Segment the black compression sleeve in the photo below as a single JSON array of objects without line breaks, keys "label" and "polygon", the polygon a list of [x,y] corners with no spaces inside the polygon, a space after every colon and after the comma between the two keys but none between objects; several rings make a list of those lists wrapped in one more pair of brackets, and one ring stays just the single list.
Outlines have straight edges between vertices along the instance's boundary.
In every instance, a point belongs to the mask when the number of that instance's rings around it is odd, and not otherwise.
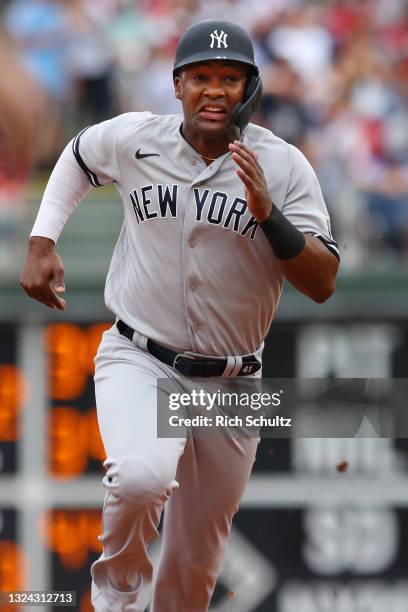
[{"label": "black compression sleeve", "polygon": [[259,224],[272,247],[275,257],[281,260],[288,260],[299,255],[305,246],[306,242],[304,234],[297,229],[283,214],[277,207],[273,205],[271,215],[265,220]]}]

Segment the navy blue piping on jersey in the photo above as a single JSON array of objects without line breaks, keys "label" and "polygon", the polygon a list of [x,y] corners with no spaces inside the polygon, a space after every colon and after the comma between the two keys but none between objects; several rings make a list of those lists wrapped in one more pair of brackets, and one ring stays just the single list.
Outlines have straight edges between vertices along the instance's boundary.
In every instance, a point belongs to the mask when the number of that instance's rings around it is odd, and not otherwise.
[{"label": "navy blue piping on jersey", "polygon": [[336,257],[340,262],[340,257],[339,253],[338,244],[333,240],[324,237],[317,233],[307,233],[319,239]]},{"label": "navy blue piping on jersey", "polygon": [[90,126],[88,126],[81,131],[76,137],[73,142],[72,147],[74,155],[78,163],[83,170],[87,176],[91,184],[95,187],[102,186],[98,179],[96,174],[89,169],[82,158],[79,152],[79,147],[80,139],[83,133],[88,130]]}]

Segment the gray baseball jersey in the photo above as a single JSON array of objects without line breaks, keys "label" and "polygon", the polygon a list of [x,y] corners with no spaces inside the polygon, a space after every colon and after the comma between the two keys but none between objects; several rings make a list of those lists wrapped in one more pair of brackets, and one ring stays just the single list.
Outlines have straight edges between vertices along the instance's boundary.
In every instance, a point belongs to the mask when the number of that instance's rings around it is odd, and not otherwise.
[{"label": "gray baseball jersey", "polygon": [[[147,112],[125,114],[86,129],[72,142],[76,158],[94,186],[114,182],[123,200],[124,221],[112,259],[105,287],[105,304],[116,316],[141,333],[166,346],[216,356],[247,354],[260,348],[276,313],[283,285],[283,275],[262,230],[247,208],[243,184],[236,173],[237,166],[228,152],[208,166],[182,136],[180,130],[182,115],[157,116]],[[257,153],[265,175],[271,200],[300,231],[319,236],[336,255],[337,247],[331,236],[329,217],[315,173],[301,152],[264,128],[249,123],[242,135],[241,141]]]}]

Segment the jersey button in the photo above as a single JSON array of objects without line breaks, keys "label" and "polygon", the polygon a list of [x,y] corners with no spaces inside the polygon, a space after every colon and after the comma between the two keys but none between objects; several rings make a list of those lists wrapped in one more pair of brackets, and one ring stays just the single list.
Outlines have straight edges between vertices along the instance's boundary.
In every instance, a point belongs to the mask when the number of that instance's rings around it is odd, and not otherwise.
[{"label": "jersey button", "polygon": [[196,159],[192,159],[191,162],[192,165],[196,165],[197,164],[197,160]]},{"label": "jersey button", "polygon": [[190,239],[188,242],[188,246],[191,248],[194,248],[196,245],[196,243],[194,239]]},{"label": "jersey button", "polygon": [[196,292],[198,288],[198,286],[196,282],[192,282],[190,286],[192,292]]}]

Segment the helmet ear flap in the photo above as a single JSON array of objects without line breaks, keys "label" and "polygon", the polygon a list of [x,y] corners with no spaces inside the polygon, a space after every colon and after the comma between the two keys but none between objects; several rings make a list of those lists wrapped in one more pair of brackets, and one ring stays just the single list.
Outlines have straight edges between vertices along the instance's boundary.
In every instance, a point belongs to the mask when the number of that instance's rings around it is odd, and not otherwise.
[{"label": "helmet ear flap", "polygon": [[244,129],[249,122],[252,115],[258,107],[259,105],[262,94],[262,83],[260,75],[252,75],[249,79],[246,86],[244,101],[236,105],[232,114],[232,120],[240,129]]},{"label": "helmet ear flap", "polygon": [[259,76],[253,75],[248,79],[246,86],[245,96],[245,100],[248,100],[252,95],[255,91],[258,84],[258,80],[260,80]]}]

